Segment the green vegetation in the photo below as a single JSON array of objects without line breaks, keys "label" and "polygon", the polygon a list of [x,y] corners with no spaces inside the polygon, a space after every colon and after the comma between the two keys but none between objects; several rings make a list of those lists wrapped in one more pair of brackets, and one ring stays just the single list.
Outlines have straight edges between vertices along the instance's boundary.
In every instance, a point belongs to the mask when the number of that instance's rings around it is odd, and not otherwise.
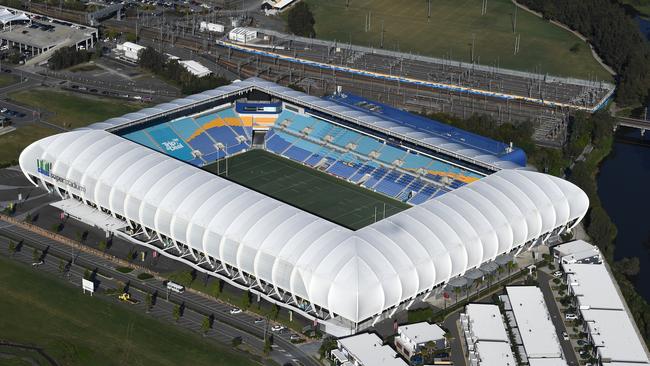
[{"label": "green vegetation", "polygon": [[0,74],[0,88],[7,87],[5,86],[11,85],[17,82],[18,81],[17,78],[16,78],[10,74],[5,73],[1,73],[3,74]]},{"label": "green vegetation", "polygon": [[38,351],[25,348],[13,347],[2,345],[0,345],[0,353],[3,366],[31,366],[36,365],[41,366],[49,366],[50,364],[48,360],[42,355]]},{"label": "green vegetation", "polygon": [[635,11],[639,13],[639,15],[645,18],[646,18],[650,17],[650,0],[619,0],[621,3],[627,6],[631,6]]},{"label": "green vegetation", "polygon": [[129,267],[116,267],[115,269],[120,272],[123,273],[129,273],[133,271],[133,268]]},{"label": "green vegetation", "polygon": [[[411,206],[401,202],[347,182],[262,150],[253,150],[228,159],[228,179],[326,219],[355,230],[370,224],[383,218],[384,210],[387,217],[406,209]],[[216,173],[218,168],[224,171],[224,162],[205,166],[206,170]]]},{"label": "green vegetation", "polygon": [[93,54],[91,52],[84,50],[78,50],[73,46],[71,47],[66,47],[56,50],[48,62],[49,68],[53,70],[59,70],[74,66],[83,63],[88,62],[91,58]]},{"label": "green vegetation", "polygon": [[288,11],[288,23],[289,31],[294,34],[305,37],[315,37],[315,31],[314,27],[315,21],[314,17],[307,3],[303,2],[299,2]]},{"label": "green vegetation", "polygon": [[206,90],[215,88],[229,83],[226,79],[220,76],[212,75],[199,78],[195,76],[188,71],[176,60],[168,60],[166,56],[151,47],[148,47],[139,53],[139,66],[171,82],[180,86],[183,94],[192,94],[199,93]]},{"label": "green vegetation", "polygon": [[137,274],[137,278],[140,280],[147,280],[153,278],[153,274],[152,276],[151,274],[144,272]]},{"label": "green vegetation", "polygon": [[185,365],[256,365],[249,355],[239,355],[226,347],[204,340],[198,335],[182,331],[177,328],[96,296],[84,296],[79,289],[69,287],[51,276],[28,268],[0,256],[0,313],[12,315],[0,317],[0,339],[10,340],[14,342],[37,345],[63,365]]},{"label": "green vegetation", "polygon": [[[44,89],[32,89],[15,92],[9,94],[9,99],[17,103],[39,110],[43,116],[48,122],[69,128],[76,128],[86,126],[92,123],[123,115],[147,107],[141,103],[98,97],[88,95],[76,94],[69,92]],[[53,114],[50,117],[47,112]]]},{"label": "green vegetation", "polygon": [[650,85],[650,65],[647,61],[650,56],[650,46],[641,33],[635,20],[627,14],[621,4],[614,1],[604,0],[586,0],[576,1],[554,0],[520,0],[531,8],[542,13],[545,18],[556,20],[576,30],[588,38],[597,50],[599,55],[619,75],[616,101],[622,105],[629,105],[645,103]]},{"label": "green vegetation", "polygon": [[[392,1],[388,0],[333,0],[327,1],[305,0],[314,14],[316,35],[320,38],[365,46],[380,47],[382,21],[384,30],[384,48],[467,62],[475,61],[481,64],[494,65],[498,63],[499,67],[527,71],[537,71],[554,75],[611,80],[611,76],[593,57],[588,46],[573,34],[522,9],[517,10],[516,32],[513,31],[514,6],[510,0],[489,0],[486,15],[481,15],[481,1],[459,0],[439,0],[431,2],[431,20],[427,19],[427,1],[417,0]],[[516,35],[520,35],[520,49],[517,55],[513,54]],[[370,12],[370,31],[365,31],[366,18]],[[585,45],[575,49],[576,42]]]},{"label": "green vegetation", "polygon": [[56,133],[56,130],[37,124],[31,124],[22,126],[11,132],[1,135],[0,136],[0,167],[5,167],[15,165],[18,163],[18,157],[24,148],[36,141],[50,135]]}]

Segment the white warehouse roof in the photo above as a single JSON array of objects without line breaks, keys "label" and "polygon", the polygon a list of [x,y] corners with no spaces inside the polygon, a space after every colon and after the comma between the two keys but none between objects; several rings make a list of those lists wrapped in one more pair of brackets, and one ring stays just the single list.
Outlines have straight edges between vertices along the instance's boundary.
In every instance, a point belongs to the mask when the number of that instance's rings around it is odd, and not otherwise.
[{"label": "white warehouse roof", "polygon": [[603,264],[563,264],[563,269],[567,274],[567,283],[576,299],[581,309],[597,309],[624,310],[624,305],[622,300],[618,294],[614,281]]},{"label": "white warehouse roof", "polygon": [[178,62],[189,72],[195,76],[200,78],[211,74],[211,71],[206,67],[198,62],[191,60],[182,60]]},{"label": "white warehouse roof", "polygon": [[407,338],[413,342],[418,344],[425,343],[430,341],[434,341],[445,338],[445,331],[441,327],[436,324],[431,324],[427,322],[420,322],[412,324],[402,325],[398,327],[398,334],[405,336]]},{"label": "white warehouse roof", "polygon": [[478,366],[517,366],[516,360],[512,352],[510,344],[505,342],[478,341],[475,346],[479,359]]},{"label": "white warehouse roof", "polygon": [[561,358],[563,354],[556,330],[552,322],[543,296],[541,291],[538,287],[530,286],[508,286],[506,289],[523,343],[528,359],[539,358]]},{"label": "white warehouse roof", "polygon": [[371,333],[364,333],[349,337],[338,339],[338,343],[350,354],[365,366],[373,366],[377,365],[390,366],[405,366],[409,365],[405,361],[398,357],[396,351],[389,346],[383,344],[382,340],[375,334]]},{"label": "white warehouse roof", "polygon": [[509,338],[506,332],[501,313],[498,306],[493,304],[467,304],[465,311],[469,319],[470,327],[472,338],[476,341],[488,341],[509,342]]},{"label": "white warehouse roof", "polygon": [[613,362],[625,362],[648,363],[649,360],[642,343],[627,312],[625,311],[603,310],[583,310],[582,313],[584,319],[587,323],[588,330],[599,355],[601,359]]}]

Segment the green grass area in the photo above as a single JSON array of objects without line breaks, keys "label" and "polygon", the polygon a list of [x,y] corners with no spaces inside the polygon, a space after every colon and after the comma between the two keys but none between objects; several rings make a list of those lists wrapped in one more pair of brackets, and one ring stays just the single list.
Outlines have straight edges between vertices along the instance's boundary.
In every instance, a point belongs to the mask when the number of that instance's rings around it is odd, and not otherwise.
[{"label": "green grass area", "polygon": [[0,88],[5,87],[14,83],[18,82],[18,79],[10,74],[6,73],[1,73],[0,76]]},{"label": "green grass area", "polygon": [[91,63],[85,63],[77,65],[76,65],[69,68],[68,71],[75,72],[86,72],[100,70],[101,68],[95,64]]},{"label": "green grass area", "polygon": [[[512,29],[515,7],[510,0],[488,0],[487,14],[481,15],[482,0],[431,0],[431,19],[427,22],[427,0],[349,0],[349,7],[345,8],[347,0],[306,0],[310,6],[316,21],[315,25],[317,37],[365,46],[380,47],[382,20],[384,24],[384,48],[467,62],[471,61],[471,52],[473,40],[475,59],[485,65],[500,65],[500,67],[526,71],[537,71],[554,75],[584,78],[596,77],[601,80],[611,80],[611,76],[594,59],[588,46],[573,34],[521,9],[517,10],[516,34],[520,34],[520,52],[514,56],[515,34]],[[365,32],[366,16],[371,12],[370,30]]]},{"label": "green grass area", "polygon": [[0,365],[7,366],[22,366],[20,365],[31,366],[35,365],[44,366],[50,366],[48,360],[35,350],[33,350],[17,347],[12,347],[4,345],[0,345]]},{"label": "green grass area", "polygon": [[183,331],[171,325],[165,324],[136,311],[103,299],[99,295],[92,297],[82,294],[80,289],[69,287],[51,276],[0,256],[0,314],[0,338],[23,344],[37,345],[63,365],[213,365],[236,366],[258,365],[247,355],[238,354],[230,348],[203,339],[198,335]]},{"label": "green grass area", "polygon": [[109,98],[49,89],[33,89],[10,93],[9,98],[17,103],[39,110],[48,122],[69,128],[77,128],[139,110],[147,106],[141,103],[125,101]]},{"label": "green grass area", "polygon": [[5,165],[17,160],[20,153],[24,148],[33,142],[57,132],[56,130],[36,124],[32,124],[30,125],[22,126],[11,132],[1,135],[0,136],[0,164]]},{"label": "green grass area", "polygon": [[[411,206],[404,203],[360,187],[329,175],[267,152],[262,150],[254,150],[228,158],[228,179],[326,219],[355,230],[375,222],[375,211],[377,215],[377,220],[382,219],[385,206],[386,218]],[[217,163],[204,168],[209,171],[217,173]],[[224,171],[224,162],[220,162],[220,169]]]}]

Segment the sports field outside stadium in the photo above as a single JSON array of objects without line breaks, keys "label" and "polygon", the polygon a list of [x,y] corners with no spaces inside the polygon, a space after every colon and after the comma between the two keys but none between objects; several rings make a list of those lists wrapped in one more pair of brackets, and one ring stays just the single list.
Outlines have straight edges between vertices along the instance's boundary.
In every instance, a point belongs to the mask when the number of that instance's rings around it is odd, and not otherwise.
[{"label": "sports field outside stadium", "polygon": [[226,175],[226,160],[206,166],[205,169],[214,173],[220,171],[220,175],[242,185],[343,226],[356,230],[384,218],[384,207],[386,217],[407,209],[409,205],[350,183],[284,158],[262,150],[251,150],[251,151],[228,158]]},{"label": "sports field outside stadium", "polygon": [[[611,76],[594,58],[587,44],[571,33],[522,9],[517,9],[517,32],[513,32],[515,5],[509,0],[487,0],[487,13],[481,16],[482,0],[431,0],[431,19],[427,19],[427,0],[328,0],[305,0],[314,14],[317,38],[379,48],[383,21],[385,49],[468,62],[471,61],[472,42],[474,45],[474,60],[483,65],[494,66],[498,63],[500,67],[524,71],[534,71],[551,75],[575,77],[585,79],[612,80]],[[514,54],[515,35],[520,35],[520,45],[518,54]],[[365,31],[366,20],[370,12],[370,29]]]}]

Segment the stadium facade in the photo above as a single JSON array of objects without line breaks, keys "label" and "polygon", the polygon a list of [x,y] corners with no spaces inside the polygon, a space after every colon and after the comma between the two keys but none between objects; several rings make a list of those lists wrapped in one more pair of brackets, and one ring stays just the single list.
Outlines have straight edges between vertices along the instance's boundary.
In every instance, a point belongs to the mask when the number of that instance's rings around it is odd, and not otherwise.
[{"label": "stadium facade", "polygon": [[[18,163],[28,179],[65,199],[93,209],[119,225],[112,225],[114,235],[152,249],[323,324],[328,333],[338,335],[351,334],[442,290],[450,280],[495,260],[499,256],[517,254],[575,226],[584,217],[589,203],[584,191],[564,180],[525,169],[523,151],[431,121],[367,102],[344,103],[318,98],[256,78],[247,80],[37,141],[24,150]],[[240,185],[201,168],[208,163],[259,147],[412,205],[407,209],[355,231]]]}]

